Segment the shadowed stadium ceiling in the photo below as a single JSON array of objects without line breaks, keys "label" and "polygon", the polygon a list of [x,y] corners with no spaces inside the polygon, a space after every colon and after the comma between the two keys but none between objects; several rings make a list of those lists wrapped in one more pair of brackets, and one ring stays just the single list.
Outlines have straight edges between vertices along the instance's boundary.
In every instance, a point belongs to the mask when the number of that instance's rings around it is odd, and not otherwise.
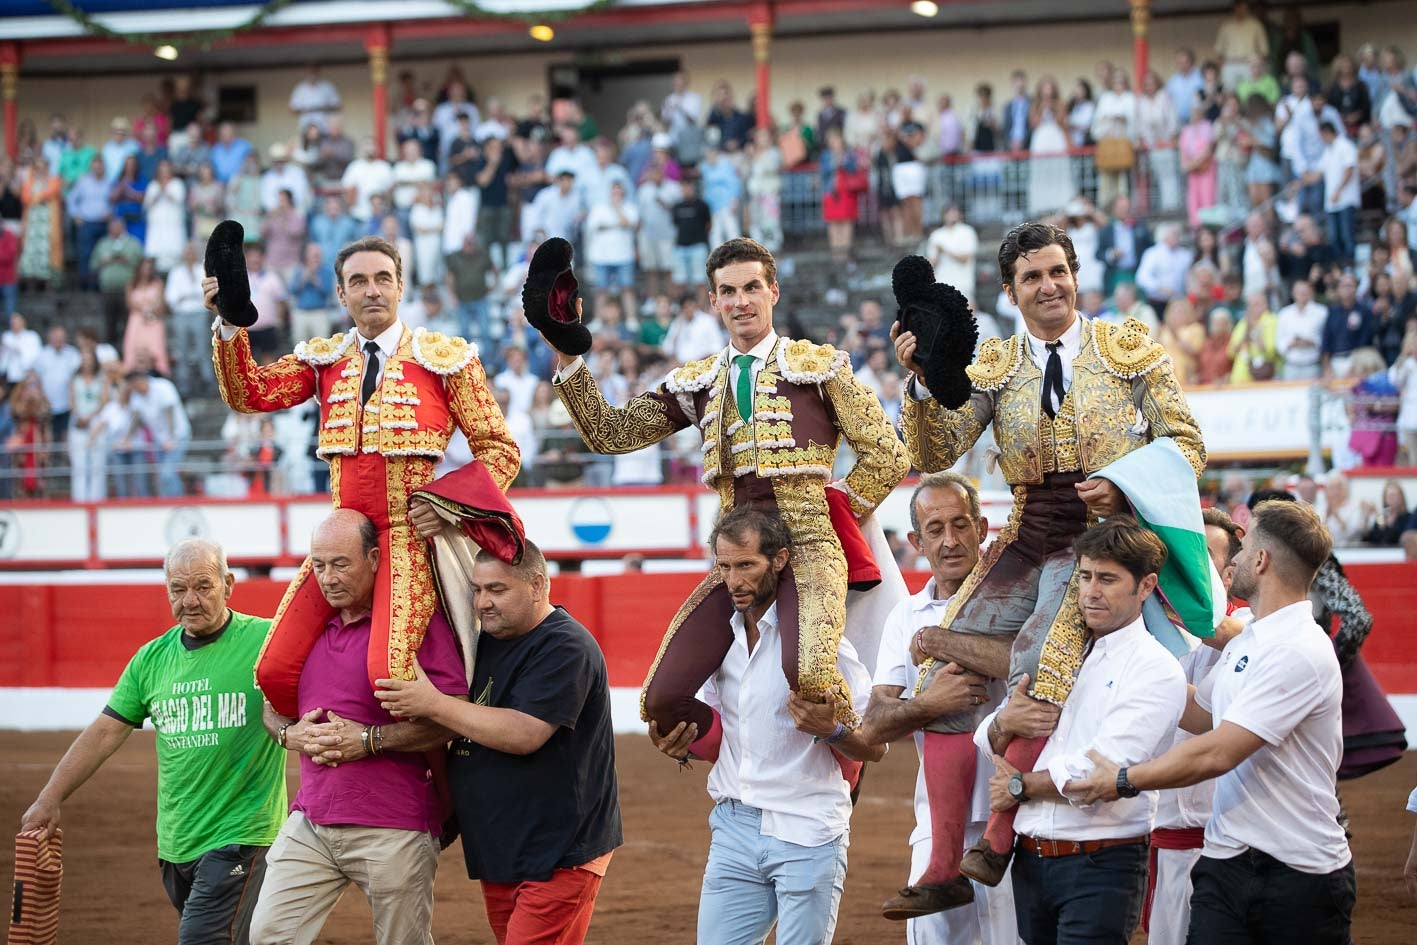
[{"label": "shadowed stadium ceiling", "polygon": [[[671,43],[748,40],[747,3],[682,0],[623,0],[605,13],[556,24],[556,38],[548,44],[531,40],[522,22],[492,22],[484,33],[458,24],[459,31],[446,29],[448,7],[434,0],[296,0],[271,19],[268,45],[257,34],[211,50],[187,50],[173,64],[157,60],[144,48],[106,45],[83,49],[81,29],[43,0],[0,0],[0,40],[17,39],[25,43],[22,71],[28,75],[65,75],[286,66],[316,61],[329,64],[366,62],[361,32],[396,8],[391,56],[394,61],[476,54],[535,53],[613,58],[617,51]],[[910,12],[908,0],[777,0],[774,38],[829,34],[925,30],[940,31],[943,55],[954,38],[970,28],[1087,20],[1125,21],[1129,9],[1125,0],[939,0],[939,15],[925,19]],[[185,29],[225,27],[247,18],[258,7],[211,0],[78,0],[77,5],[92,14],[111,14],[104,21],[113,28],[153,33],[180,25]],[[1214,0],[1152,0],[1153,16],[1218,14],[1231,4]],[[557,0],[530,0],[523,9],[553,8]]]}]

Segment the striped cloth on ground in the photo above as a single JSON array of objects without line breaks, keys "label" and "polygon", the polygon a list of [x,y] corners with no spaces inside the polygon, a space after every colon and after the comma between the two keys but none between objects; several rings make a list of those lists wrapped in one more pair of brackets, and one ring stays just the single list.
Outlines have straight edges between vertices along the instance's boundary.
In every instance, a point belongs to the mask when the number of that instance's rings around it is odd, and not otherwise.
[{"label": "striped cloth on ground", "polygon": [[17,834],[15,845],[14,888],[8,942],[12,945],[56,945],[58,939],[59,907],[62,876],[62,831],[56,829],[52,837],[45,839],[39,831]]}]

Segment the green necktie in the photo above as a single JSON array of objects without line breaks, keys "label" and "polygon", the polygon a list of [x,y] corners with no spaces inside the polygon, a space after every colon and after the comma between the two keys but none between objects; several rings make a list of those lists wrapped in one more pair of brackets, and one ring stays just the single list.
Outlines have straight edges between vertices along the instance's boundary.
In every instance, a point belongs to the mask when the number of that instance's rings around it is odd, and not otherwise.
[{"label": "green necktie", "polygon": [[751,355],[737,355],[733,360],[740,370],[736,384],[735,397],[739,414],[745,423],[750,421],[752,413],[752,387],[753,383],[752,368],[755,358]]}]

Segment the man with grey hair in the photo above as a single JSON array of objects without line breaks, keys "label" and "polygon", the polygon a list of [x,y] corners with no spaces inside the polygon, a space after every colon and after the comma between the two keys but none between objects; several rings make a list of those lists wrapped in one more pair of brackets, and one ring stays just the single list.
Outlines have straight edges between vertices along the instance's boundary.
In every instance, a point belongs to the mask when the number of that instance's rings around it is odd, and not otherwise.
[{"label": "man with grey hair", "polygon": [[283,752],[266,737],[252,670],[271,621],[235,612],[227,605],[235,582],[219,544],[193,537],[171,547],[165,562],[167,594],[176,625],[138,650],[122,674],[102,713],[76,738],[23,818],[20,831],[51,835],[58,829],[61,803],[90,778],[147,717],[158,731],[157,845],[163,884],[180,917],[178,940],[185,945],[246,944],[253,907],[264,876],[266,850],[277,834],[287,805]]},{"label": "man with grey hair", "polygon": [[[1007,880],[997,888],[976,884],[958,873],[965,844],[977,841],[989,816],[988,773],[963,746],[951,754],[950,741],[970,742],[969,728],[1001,701],[1014,634],[986,636],[954,632],[943,634],[949,662],[921,688],[918,665],[924,658],[917,641],[921,627],[939,626],[951,599],[977,564],[988,529],[973,482],[957,473],[942,471],[923,475],[911,499],[909,543],[929,564],[932,576],[918,593],[896,606],[883,629],[871,698],[862,724],[863,737],[878,745],[912,734],[922,763],[915,790],[916,827],[911,834],[911,882],[882,908],[886,918],[909,921],[907,938],[918,945],[941,945],[954,941],[1013,942],[1017,939],[1010,887]],[[948,777],[927,777],[927,767],[940,759],[944,759]]]}]

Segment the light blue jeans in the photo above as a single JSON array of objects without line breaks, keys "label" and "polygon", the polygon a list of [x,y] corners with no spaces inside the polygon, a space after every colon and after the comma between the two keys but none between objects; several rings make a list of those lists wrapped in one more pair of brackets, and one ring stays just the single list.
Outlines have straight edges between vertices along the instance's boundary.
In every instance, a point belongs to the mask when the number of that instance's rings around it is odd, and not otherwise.
[{"label": "light blue jeans", "polygon": [[848,837],[846,833],[819,847],[805,847],[761,834],[761,810],[737,801],[726,800],[718,804],[709,817],[712,837],[702,888],[698,921],[698,945],[762,945],[776,922],[778,945],[828,945],[832,941],[846,873]]}]

